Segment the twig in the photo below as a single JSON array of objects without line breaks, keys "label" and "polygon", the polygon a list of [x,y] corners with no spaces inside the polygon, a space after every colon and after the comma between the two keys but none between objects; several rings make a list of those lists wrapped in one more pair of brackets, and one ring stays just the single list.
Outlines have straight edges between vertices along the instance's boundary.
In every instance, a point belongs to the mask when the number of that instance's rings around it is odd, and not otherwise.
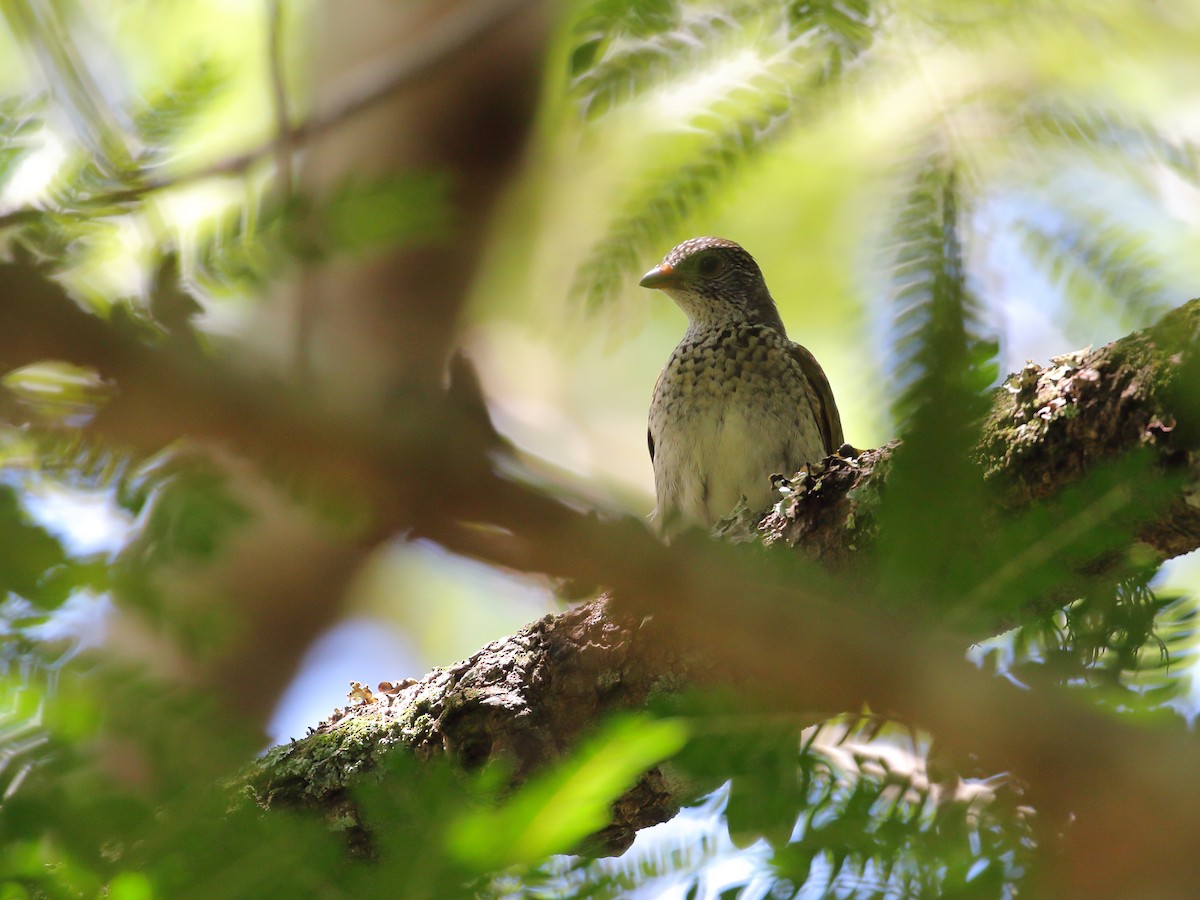
[{"label": "twig", "polygon": [[[296,187],[294,157],[295,143],[286,80],[283,41],[283,12],[280,0],[267,0],[267,15],[269,75],[276,128],[275,147],[276,175],[275,189],[278,197],[285,202],[290,199]],[[299,285],[292,302],[294,341],[293,366],[298,384],[309,384],[312,372],[312,348],[316,298],[306,281]]]},{"label": "twig", "polygon": [[284,69],[284,56],[282,44],[283,15],[280,0],[268,0],[268,52],[269,74],[276,127],[276,136],[274,140],[275,156],[279,179],[284,193],[290,192],[294,181],[292,152],[294,143]]}]

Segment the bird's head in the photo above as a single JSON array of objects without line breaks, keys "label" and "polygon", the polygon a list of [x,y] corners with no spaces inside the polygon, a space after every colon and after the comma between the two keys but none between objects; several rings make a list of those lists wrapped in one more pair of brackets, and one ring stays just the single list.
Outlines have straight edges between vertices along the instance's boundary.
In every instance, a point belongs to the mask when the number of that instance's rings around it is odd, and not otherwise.
[{"label": "bird's head", "polygon": [[688,316],[691,328],[706,328],[740,321],[767,325],[787,336],[760,269],[753,257],[737,243],[717,237],[698,237],[681,243],[668,252],[661,264],[645,274],[639,283],[643,287],[664,290]]}]

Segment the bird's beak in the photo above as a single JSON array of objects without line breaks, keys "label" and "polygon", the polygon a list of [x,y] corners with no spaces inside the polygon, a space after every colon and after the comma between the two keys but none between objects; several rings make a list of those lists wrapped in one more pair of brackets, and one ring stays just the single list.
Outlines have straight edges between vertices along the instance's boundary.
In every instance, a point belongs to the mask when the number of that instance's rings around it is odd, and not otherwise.
[{"label": "bird's beak", "polygon": [[655,289],[663,288],[675,283],[678,279],[673,267],[667,264],[663,264],[648,271],[639,282],[639,285],[646,288]]}]

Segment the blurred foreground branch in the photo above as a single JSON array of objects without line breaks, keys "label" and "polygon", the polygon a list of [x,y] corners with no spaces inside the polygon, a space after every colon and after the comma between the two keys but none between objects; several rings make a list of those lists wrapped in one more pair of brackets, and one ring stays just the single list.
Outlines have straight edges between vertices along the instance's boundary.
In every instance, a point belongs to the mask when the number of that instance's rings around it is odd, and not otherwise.
[{"label": "blurred foreground branch", "polygon": [[[301,742],[268,755],[252,778],[259,801],[345,802],[344,786],[397,742],[425,754],[448,753],[472,768],[498,756],[512,762],[517,779],[567,749],[573,737],[606,711],[640,705],[654,691],[676,689],[703,673],[736,672],[735,683],[761,703],[800,715],[870,709],[931,731],[942,754],[986,772],[1012,771],[1027,783],[1047,837],[1068,828],[1064,852],[1045,856],[1043,895],[1171,893],[1200,874],[1190,843],[1200,826],[1200,779],[1194,778],[1194,741],[1179,728],[1150,733],[1083,706],[1052,686],[1025,692],[964,662],[965,637],[915,610],[863,603],[871,596],[865,577],[834,578],[799,556],[719,544],[697,534],[664,548],[637,520],[604,521],[497,473],[491,459],[505,450],[475,401],[462,402],[455,392],[414,391],[401,415],[382,422],[319,408],[286,384],[247,378],[232,365],[157,348],[79,309],[56,284],[25,264],[0,265],[0,358],[6,370],[47,358],[95,369],[116,393],[86,429],[95,440],[149,454],[184,436],[220,442],[255,461],[274,478],[302,478],[356,499],[368,518],[354,539],[366,547],[403,530],[501,565],[609,587],[612,599],[544,620],[463,663],[404,688],[387,704],[367,703]],[[1191,302],[1151,329],[1096,351],[1023,373],[998,393],[980,454],[997,492],[997,515],[1055,492],[1102,463],[1138,448],[1151,454],[1154,471],[1173,485],[1174,500],[1138,531],[1138,538],[1162,558],[1200,546],[1196,500],[1198,411],[1191,391],[1200,361],[1200,301]],[[872,515],[886,481],[887,450],[833,462],[825,475],[815,472],[766,528],[771,536],[814,548],[837,567],[870,544]],[[601,840],[619,850],[636,829],[666,816],[684,797],[654,771],[617,808],[617,819]],[[317,769],[300,762],[307,748],[320,748],[325,763]]]}]

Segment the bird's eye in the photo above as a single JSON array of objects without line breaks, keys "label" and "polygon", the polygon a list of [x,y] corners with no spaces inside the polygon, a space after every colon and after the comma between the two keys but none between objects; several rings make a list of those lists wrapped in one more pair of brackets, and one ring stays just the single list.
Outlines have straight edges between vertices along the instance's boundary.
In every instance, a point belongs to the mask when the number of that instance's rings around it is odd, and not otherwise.
[{"label": "bird's eye", "polygon": [[719,273],[724,267],[724,261],[722,257],[715,253],[708,253],[701,256],[697,261],[697,271],[701,276],[710,277]]}]

